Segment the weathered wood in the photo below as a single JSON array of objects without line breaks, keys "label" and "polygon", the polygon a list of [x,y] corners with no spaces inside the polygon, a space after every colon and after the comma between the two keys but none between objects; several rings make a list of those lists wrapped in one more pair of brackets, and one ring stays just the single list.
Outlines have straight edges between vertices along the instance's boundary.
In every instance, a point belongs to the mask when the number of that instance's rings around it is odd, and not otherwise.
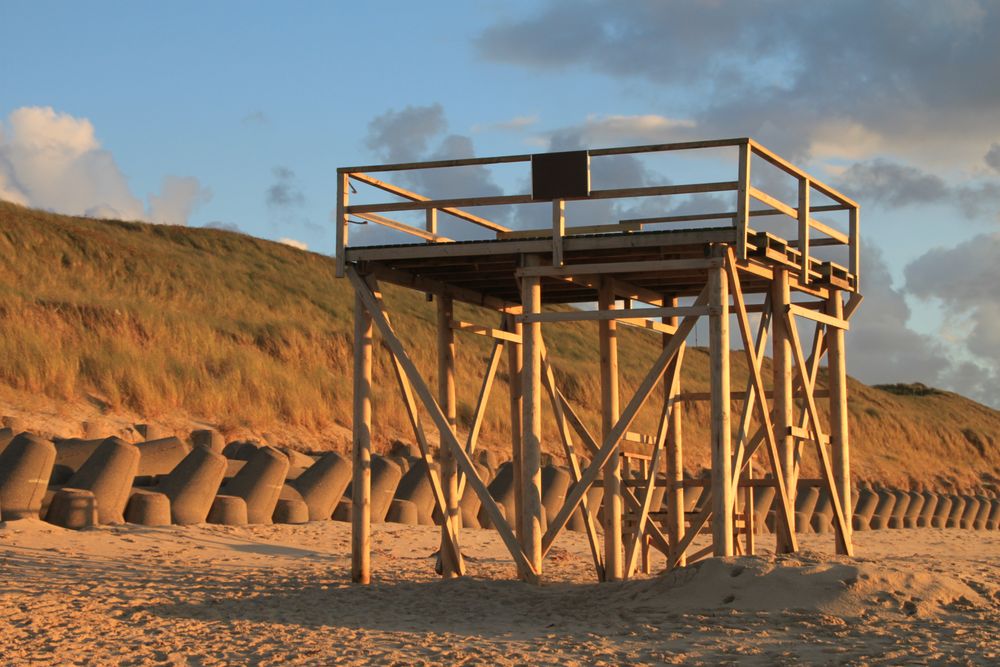
[{"label": "weathered wood", "polygon": [[354,320],[354,383],[352,457],[352,510],[351,514],[352,528],[352,582],[366,584],[370,583],[371,569],[370,559],[371,473],[371,431],[372,357],[373,335],[372,319],[364,304],[360,295],[355,298]]},{"label": "weathered wood", "polygon": [[534,322],[550,322],[595,321],[604,322],[615,321],[621,319],[629,319],[634,320],[638,318],[664,317],[708,314],[708,308],[704,306],[653,308],[626,308],[607,310],[588,311],[580,310],[553,312],[541,312],[534,314],[526,313],[517,317],[518,321],[523,323]]},{"label": "weathered wood", "polygon": [[802,307],[798,304],[791,303],[786,308],[791,314],[809,319],[837,329],[845,331],[849,330],[849,322],[841,318],[832,316],[827,313],[818,312],[818,311]]},{"label": "weathered wood", "polygon": [[[503,343],[497,342],[494,346],[487,363],[487,367],[474,410],[472,422],[466,441],[465,449],[470,458],[474,453],[478,443],[478,438],[484,418],[497,371],[501,360],[504,347]],[[459,483],[457,495],[461,499],[464,493],[466,482],[464,474],[459,470]]]},{"label": "weathered wood", "polygon": [[[846,353],[843,329],[835,328],[828,331],[828,384],[830,388],[830,416],[833,468],[834,480],[844,517],[845,542],[850,543],[852,539],[852,520],[853,512],[851,490],[849,430],[848,422],[846,364]],[[840,292],[834,292],[829,301],[829,313],[833,318],[843,319],[843,305]],[[837,554],[846,553],[837,542]]]},{"label": "weathered wood", "polygon": [[558,277],[577,274],[623,273],[645,271],[661,272],[694,269],[698,270],[716,268],[722,265],[718,258],[694,259],[654,260],[618,262],[573,264],[565,267],[551,266],[544,266],[522,267],[515,272],[515,276],[522,277],[527,276]]},{"label": "weathered wood", "polygon": [[491,521],[519,568],[532,583],[538,583],[538,575],[522,549],[509,525],[485,485],[475,472],[474,464],[449,428],[449,422],[387,319],[380,305],[369,287],[352,267],[347,267],[346,274],[386,343],[400,362],[410,382],[428,413],[444,437],[443,445],[451,447],[457,461],[480,500]]},{"label": "weathered wood", "polygon": [[810,218],[809,214],[810,196],[810,181],[807,177],[799,180],[798,197],[798,208],[797,212],[798,222],[798,233],[797,246],[801,254],[800,261],[800,280],[805,283],[810,282],[810,259],[811,255],[810,246]]},{"label": "weathered wood", "polygon": [[[623,578],[621,519],[622,515],[620,449],[615,446],[604,466],[604,536],[605,552],[604,557],[606,581],[617,581]],[[619,416],[617,337],[616,325],[613,319],[600,320],[599,330],[602,431],[602,437],[607,438]],[[598,307],[607,314],[616,308],[613,284],[609,278],[602,278],[598,298]]]},{"label": "weathered wood", "polygon": [[[786,326],[785,314],[790,303],[790,294],[787,270],[775,270],[774,279],[771,284],[773,377],[774,397],[774,428],[778,440],[777,445],[780,456],[780,469],[784,477],[784,483],[790,497],[790,502],[794,506],[796,489],[794,482],[794,475],[796,444],[790,433],[789,428],[794,425],[794,410],[792,372],[792,354]],[[778,534],[775,547],[780,554],[792,552],[791,546],[782,534]],[[792,535],[795,531],[794,512],[790,516]]]},{"label": "weathered wood", "polygon": [[[457,464],[453,453],[446,447],[441,447],[440,452],[441,481],[445,504],[442,508],[441,561],[443,578],[459,577],[465,571],[460,549],[453,551],[447,548],[449,540],[453,540],[459,544],[459,528],[460,524]],[[453,315],[453,302],[449,297],[436,299],[437,308],[438,392],[440,405],[447,419],[451,434],[457,436],[457,405],[455,379],[456,350],[454,332],[451,326]],[[445,437],[441,433],[440,442],[444,443]]]},{"label": "weathered wood", "polygon": [[737,193],[736,213],[734,220],[737,232],[737,240],[736,255],[741,260],[747,260],[747,240],[749,227],[750,205],[751,155],[748,144],[741,144],[738,153],[738,181],[739,187]]},{"label": "weathered wood", "polygon": [[[521,376],[522,410],[522,455],[521,464],[523,473],[522,486],[522,545],[534,572],[540,574],[542,565],[542,537],[543,533],[541,495],[541,449],[542,427],[541,394],[541,325],[536,322],[524,324],[522,333],[523,365]],[[521,280],[522,304],[527,314],[538,313],[541,308],[541,287],[539,277],[526,277]],[[528,260],[538,259],[530,256]]]},{"label": "weathered wood", "polygon": [[763,146],[759,143],[751,139],[749,143],[753,153],[792,176],[809,179],[813,188],[843,205],[856,207],[857,203],[833,188],[816,179]]},{"label": "weathered wood", "polygon": [[552,242],[552,265],[556,267],[561,267],[564,263],[564,238],[566,230],[565,227],[565,201],[561,199],[552,201],[552,226],[551,230]]},{"label": "weathered wood", "polygon": [[451,329],[462,331],[467,333],[485,336],[499,340],[520,343],[522,338],[519,335],[500,329],[463,321],[457,321],[453,320],[450,324]]},{"label": "weathered wood", "polygon": [[336,235],[335,260],[335,276],[339,278],[344,277],[346,262],[346,249],[348,241],[348,217],[346,213],[349,197],[349,182],[346,174],[338,174],[337,202],[335,215]]},{"label": "weathered wood", "polygon": [[710,351],[711,419],[711,472],[713,507],[713,551],[716,556],[730,556],[734,555],[733,532],[733,503],[731,432],[730,420],[729,307],[728,285],[725,269],[712,269],[708,274]]},{"label": "weathered wood", "polygon": [[[372,213],[355,213],[356,217],[385,227],[391,229],[417,237],[427,241],[438,242],[451,242],[453,239],[436,234],[378,214]],[[431,212],[437,209],[430,209]]]},{"label": "weathered wood", "polygon": [[[620,233],[628,231],[641,231],[643,225],[639,223],[620,224],[606,224],[564,227],[565,236],[592,234],[613,233]],[[536,228],[535,229],[517,230],[506,232],[498,232],[497,238],[502,240],[509,239],[526,239],[552,236],[553,232],[551,228],[546,229]]]},{"label": "weathered wood", "polygon": [[[667,480],[674,485],[667,489],[667,510],[668,514],[667,533],[670,547],[667,553],[668,569],[673,562],[682,568],[686,563],[686,555],[676,553],[680,540],[684,537],[685,527],[684,509],[685,505],[683,486],[684,477],[683,450],[683,401],[681,391],[681,370],[684,348],[683,343],[678,350],[677,358],[672,363],[677,367],[672,374],[673,380],[670,386],[665,386],[665,403],[673,403],[671,410],[667,442]],[[664,323],[676,328],[678,319],[674,317],[664,318]],[[669,299],[670,306],[677,307],[678,301],[676,297]],[[669,337],[663,336],[662,347],[666,347],[670,341]]]}]

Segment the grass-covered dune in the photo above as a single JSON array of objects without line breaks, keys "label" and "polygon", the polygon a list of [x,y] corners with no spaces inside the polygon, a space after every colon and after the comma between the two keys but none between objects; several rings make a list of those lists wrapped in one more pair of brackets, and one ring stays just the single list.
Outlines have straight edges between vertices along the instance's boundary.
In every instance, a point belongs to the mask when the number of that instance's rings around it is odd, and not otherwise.
[{"label": "grass-covered dune", "polygon": [[[335,279],[332,258],[232,232],[60,216],[0,202],[0,395],[8,412],[29,413],[35,404],[74,406],[75,414],[123,415],[142,421],[209,423],[226,432],[272,433],[284,441],[344,449],[351,408],[351,343],[353,298],[347,281]],[[910,386],[872,387],[850,381],[852,452],[858,478],[971,485],[1000,474],[1000,413],[955,394]],[[546,340],[564,392],[578,406],[595,434],[600,393],[595,323],[569,323],[546,328]],[[431,380],[435,370],[434,310],[422,294],[388,288],[386,298],[394,312],[394,324]],[[407,422],[386,355],[377,350],[374,408],[378,447],[386,447],[393,438],[409,439]],[[471,416],[489,345],[482,337],[459,335],[459,418],[465,421]],[[656,335],[622,327],[620,337],[623,403],[659,349]],[[506,373],[502,365],[481,436],[485,446],[500,446],[508,439]],[[707,460],[707,403],[686,405],[685,445],[692,470]],[[696,392],[709,389],[706,351],[692,347],[685,358],[684,388]],[[652,400],[634,430],[652,433],[657,407]],[[742,387],[746,375],[741,353],[733,355],[733,387]],[[486,323],[496,322],[497,314],[461,308],[460,317]],[[555,452],[558,441],[553,421],[545,418],[546,449]],[[815,469],[808,451],[803,460],[807,473]]]}]

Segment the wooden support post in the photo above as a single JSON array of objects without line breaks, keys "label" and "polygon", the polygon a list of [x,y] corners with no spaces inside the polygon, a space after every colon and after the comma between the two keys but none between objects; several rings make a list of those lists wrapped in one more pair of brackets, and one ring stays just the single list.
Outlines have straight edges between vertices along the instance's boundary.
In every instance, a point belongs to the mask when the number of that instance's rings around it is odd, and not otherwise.
[{"label": "wooden support post", "polygon": [[810,266],[810,197],[811,181],[804,177],[799,179],[798,198],[798,248],[801,254],[800,275],[799,279],[802,284],[808,284],[810,280],[809,272]]},{"label": "wooden support post", "polygon": [[[541,404],[542,392],[541,382],[542,370],[541,354],[542,350],[541,325],[538,321],[522,325],[523,367],[521,375],[522,407],[522,455],[521,459],[522,475],[522,547],[535,573],[540,574],[542,562],[542,538],[544,531],[541,514],[541,454],[542,420]],[[525,277],[521,279],[522,305],[527,314],[541,312],[541,294],[540,277]],[[528,257],[529,262],[537,258]]]},{"label": "wooden support post", "polygon": [[564,258],[563,254],[565,230],[565,201],[561,199],[557,199],[552,201],[552,245],[553,243],[552,264],[553,267],[560,267],[564,265]]},{"label": "wooden support post", "polygon": [[[454,332],[451,326],[453,315],[453,302],[451,297],[443,296],[437,299],[438,392],[439,396],[439,404],[447,419],[452,434],[457,434],[457,407],[455,385],[455,345]],[[450,449],[443,445],[439,448],[440,457],[441,481],[445,504],[442,510],[441,561],[443,578],[453,578],[461,575],[463,568],[460,551],[456,550],[458,561],[447,547],[448,534],[447,523],[451,523],[457,540],[460,523],[459,518],[458,476],[456,460]],[[439,442],[444,443],[445,435],[441,433]]]},{"label": "wooden support post", "polygon": [[[845,336],[843,329],[829,328],[827,333],[828,343],[828,382],[830,390],[830,408],[832,459],[835,484],[843,512],[846,529],[845,541],[850,544],[852,537],[852,518],[853,512],[851,492],[850,459],[847,396]],[[843,318],[843,304],[839,290],[832,290],[828,304],[828,312],[832,317]],[[837,554],[846,554],[839,541],[837,545]]]},{"label": "wooden support post", "polygon": [[736,255],[741,260],[745,260],[747,256],[747,241],[750,211],[750,196],[751,160],[752,152],[748,141],[739,145],[738,161],[738,183],[736,213],[734,221],[737,234],[737,242]]},{"label": "wooden support post", "polygon": [[340,172],[338,176],[338,192],[336,210],[336,243],[335,276],[339,278],[345,276],[346,256],[346,248],[348,241],[349,228],[348,217],[346,210],[348,205],[350,186],[348,173]]},{"label": "wooden support post", "polygon": [[[604,507],[605,573],[606,581],[617,581],[623,579],[622,530],[621,463],[620,446],[615,446],[603,469],[604,481]],[[606,441],[619,418],[618,364],[617,349],[617,323],[613,320],[599,321],[600,365],[602,400],[602,439]],[[615,306],[614,281],[609,277],[602,277],[598,293],[600,310],[613,310]]]},{"label": "wooden support post", "polygon": [[354,355],[354,381],[352,464],[352,582],[366,584],[370,583],[370,544],[371,430],[372,416],[371,409],[373,329],[371,316],[362,302],[359,294],[355,298]]},{"label": "wooden support post", "polygon": [[[521,343],[509,342],[507,347],[510,405],[511,453],[514,484],[514,517],[507,517],[515,532],[519,541],[522,545],[521,507],[522,497],[522,452],[523,432],[521,419],[522,415],[522,390],[521,379],[523,367],[523,347]],[[518,336],[522,336],[522,324],[515,322],[516,313],[512,313],[507,316],[507,329]]]},{"label": "wooden support post", "polygon": [[711,476],[713,515],[713,552],[715,556],[734,556],[733,521],[733,508],[734,504],[730,421],[729,314],[728,282],[725,268],[708,270],[709,290],[709,306],[711,394],[711,449],[712,467]]},{"label": "wooden support post", "polygon": [[[785,313],[790,302],[790,295],[787,270],[775,270],[771,287],[773,375],[773,403],[774,425],[781,465],[790,504],[794,508],[796,493],[794,478],[796,443],[789,430],[794,424],[794,411],[792,369],[792,351],[786,324]],[[786,543],[781,533],[777,533],[776,549],[780,553],[791,553],[790,545]],[[791,528],[794,533],[794,512],[789,517]]]},{"label": "wooden support post", "polygon": [[[667,533],[670,546],[670,553],[667,558],[668,568],[675,562],[680,568],[686,565],[686,557],[684,553],[677,553],[677,549],[684,536],[685,528],[685,507],[683,483],[683,439],[682,435],[683,417],[683,402],[677,399],[680,393],[680,372],[672,373],[669,367],[665,377],[673,377],[673,383],[664,387],[664,400],[669,403],[674,398],[670,417],[667,441],[667,506],[668,516]],[[678,323],[678,317],[663,318],[663,323],[676,327]],[[664,302],[665,306],[678,307],[678,299],[676,297]],[[668,345],[671,337],[663,335],[663,348]],[[679,354],[684,350],[680,348]]]}]

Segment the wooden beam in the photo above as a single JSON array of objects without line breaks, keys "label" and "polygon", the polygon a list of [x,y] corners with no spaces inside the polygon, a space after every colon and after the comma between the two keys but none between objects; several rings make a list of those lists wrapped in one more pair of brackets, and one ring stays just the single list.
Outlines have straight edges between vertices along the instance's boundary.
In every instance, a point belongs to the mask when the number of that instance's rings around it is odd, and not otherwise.
[{"label": "wooden beam", "polygon": [[[848,419],[849,415],[847,399],[848,387],[846,377],[846,352],[844,329],[835,328],[828,330],[828,384],[830,388],[830,415],[833,475],[836,489],[843,509],[845,537],[845,543],[852,543],[852,519],[853,513],[851,489],[849,428]],[[829,315],[834,318],[843,319],[843,303],[839,292],[833,291],[829,300]],[[837,553],[842,555],[842,545],[837,542]]]},{"label": "wooden beam", "polygon": [[[474,410],[472,423],[467,438],[465,449],[470,457],[474,454],[478,442],[478,438],[481,428],[499,364],[501,360],[504,347],[504,343],[496,342],[487,363],[487,367]],[[464,493],[466,482],[465,475],[459,471],[459,478],[457,496],[461,499]]]},{"label": "wooden beam", "polygon": [[[668,514],[667,533],[670,547],[667,553],[668,570],[673,562],[682,568],[686,563],[686,555],[676,553],[680,540],[684,537],[685,527],[684,509],[685,505],[683,486],[683,402],[681,398],[680,369],[685,347],[683,343],[678,350],[677,358],[671,363],[676,365],[676,370],[668,368],[668,372],[672,371],[673,382],[665,388],[664,403],[672,403],[667,443],[667,480],[675,485],[667,489],[667,508]],[[664,319],[664,324],[668,324],[676,329],[677,316]],[[677,297],[669,299],[669,306],[677,307],[678,302]],[[664,336],[662,340],[662,347],[666,347],[670,342],[670,337]]]},{"label": "wooden beam", "polygon": [[703,315],[708,314],[708,308],[704,306],[680,306],[682,307],[625,309],[588,311],[579,310],[554,312],[542,312],[534,314],[526,313],[517,317],[518,321],[523,323],[536,322],[543,323],[581,321],[596,321],[603,322],[627,319],[696,315]]},{"label": "wooden beam", "polygon": [[747,243],[750,209],[751,155],[748,144],[740,144],[738,158],[738,180],[739,188],[737,192],[737,209],[734,221],[737,232],[737,242],[736,255],[741,260],[747,260]]},{"label": "wooden beam", "polygon": [[721,266],[721,262],[716,258],[707,258],[703,259],[681,259],[615,262],[572,264],[564,267],[548,266],[522,267],[515,272],[516,277],[532,276],[551,277],[560,277],[569,275],[619,273],[646,271],[657,272],[709,269]]},{"label": "wooden beam", "polygon": [[346,213],[349,196],[349,182],[346,174],[338,174],[338,187],[335,220],[336,229],[335,276],[339,278],[344,277],[346,262],[346,249],[348,241],[348,217]]},{"label": "wooden beam", "polygon": [[[606,224],[564,227],[564,236],[633,232],[642,230],[642,224],[638,223],[620,224]],[[514,239],[545,238],[552,236],[553,232],[551,228],[534,228],[536,229],[517,230],[506,232],[499,232],[496,237],[501,240]]]},{"label": "wooden beam", "polygon": [[552,201],[552,225],[551,229],[552,245],[552,265],[555,267],[561,267],[564,263],[564,246],[563,242],[566,231],[565,222],[565,200],[558,199]]},{"label": "wooden beam", "polygon": [[[534,572],[542,574],[542,538],[543,530],[541,512],[541,449],[542,427],[541,396],[541,327],[539,323],[525,323],[522,334],[523,356],[523,369],[521,374],[522,416],[523,439],[522,444],[522,546]],[[539,277],[526,277],[521,280],[522,304],[527,314],[538,313],[541,308],[541,287]],[[529,256],[526,260],[537,260],[537,256]]]},{"label": "wooden beam", "polygon": [[857,206],[856,202],[829,186],[816,179],[771,151],[759,143],[751,139],[749,143],[754,154],[789,174],[796,177],[808,178],[813,188],[819,191],[831,199],[847,206]]},{"label": "wooden beam", "polygon": [[843,331],[850,330],[849,322],[842,318],[838,318],[818,311],[803,307],[798,304],[792,303],[787,306],[787,312],[793,315],[803,317]]},{"label": "wooden beam", "polygon": [[379,330],[386,344],[400,362],[415,391],[435,424],[444,435],[444,446],[451,447],[459,465],[482,502],[482,506],[519,567],[525,572],[530,582],[538,583],[538,575],[517,541],[509,525],[485,485],[476,473],[474,465],[450,429],[448,421],[419,372],[386,318],[384,312],[371,290],[354,268],[349,266],[346,272],[365,308],[372,317],[372,321]]},{"label": "wooden beam", "polygon": [[[457,466],[454,455],[447,447],[440,447],[441,481],[445,504],[442,508],[441,549],[442,577],[455,578],[464,574],[464,565],[460,549],[452,551],[446,547],[452,538],[458,545],[460,521]],[[453,301],[446,297],[437,299],[437,333],[439,402],[448,422],[449,430],[453,436],[457,435],[457,405],[455,379],[456,350],[454,332],[451,326],[453,314]],[[444,443],[445,437],[441,433],[440,442]]]},{"label": "wooden beam", "polygon": [[733,532],[733,503],[731,433],[730,419],[729,308],[728,285],[724,268],[709,271],[709,288],[710,378],[712,398],[711,403],[711,472],[713,507],[713,542],[715,555],[725,557],[734,555]]},{"label": "wooden beam", "polygon": [[810,217],[808,212],[810,203],[810,182],[808,178],[801,178],[799,182],[798,195],[798,233],[797,246],[800,252],[800,280],[804,283],[810,283]]},{"label": "wooden beam", "polygon": [[[604,546],[605,581],[618,581],[624,577],[622,557],[622,510],[620,448],[615,446],[604,466]],[[614,319],[603,319],[599,325],[600,371],[602,430],[602,437],[607,438],[619,417],[617,331]],[[613,283],[609,277],[603,277],[601,283],[598,298],[598,306],[603,312],[612,313],[616,305]]]},{"label": "wooden beam", "polygon": [[[787,269],[776,269],[774,279],[771,284],[773,377],[774,397],[774,428],[778,439],[777,444],[780,457],[780,469],[790,502],[794,506],[796,491],[794,480],[794,473],[796,444],[790,433],[789,428],[794,425],[794,410],[792,372],[792,354],[785,321],[785,314],[790,303],[789,277]],[[776,550],[780,553],[794,553],[793,547],[783,534],[779,533],[776,538]],[[794,511],[789,517],[791,533],[795,534]]]},{"label": "wooden beam", "polygon": [[452,329],[461,331],[472,334],[480,335],[500,340],[521,343],[521,338],[519,335],[500,329],[463,321],[454,320],[449,323]]},{"label": "wooden beam", "polygon": [[[452,242],[452,239],[427,231],[387,217],[372,213],[357,213],[356,216],[370,222],[432,242]],[[432,211],[436,209],[429,209]]]},{"label": "wooden beam", "polygon": [[450,284],[401,270],[376,265],[370,275],[381,281],[387,282],[418,291],[443,296],[447,296],[459,301],[496,310],[507,312],[514,308],[520,308],[517,304],[483,294],[474,290]]},{"label": "wooden beam", "polygon": [[[512,460],[514,483],[514,515],[511,519],[519,544],[522,538],[521,504],[522,500],[522,446],[523,438],[522,417],[523,403],[521,391],[522,384],[521,377],[523,370],[523,344],[510,342],[507,346],[508,374],[508,385],[509,389]],[[515,312],[505,317],[508,330],[523,338],[523,326],[515,321]],[[520,312],[520,306],[516,312]]]},{"label": "wooden beam", "polygon": [[351,531],[352,557],[351,576],[354,583],[369,584],[371,573],[370,559],[371,543],[370,537],[371,509],[371,434],[372,356],[373,336],[372,319],[363,302],[361,296],[357,295],[355,301],[354,320],[354,369],[352,439],[352,494]]}]

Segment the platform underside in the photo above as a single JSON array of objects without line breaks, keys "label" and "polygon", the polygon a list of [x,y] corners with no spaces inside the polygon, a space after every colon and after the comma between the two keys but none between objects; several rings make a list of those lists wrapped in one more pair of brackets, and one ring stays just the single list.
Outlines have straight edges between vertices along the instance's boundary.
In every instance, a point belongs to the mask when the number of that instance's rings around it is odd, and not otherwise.
[{"label": "platform underside", "polygon": [[[565,277],[542,277],[542,300],[546,304],[591,302],[597,299],[596,283],[585,279],[587,270],[573,272],[580,265],[617,264],[627,270],[614,270],[614,278],[653,294],[669,297],[697,296],[705,286],[707,278],[705,269],[650,269],[641,263],[662,260],[702,259],[710,256],[712,244],[737,244],[737,230],[731,227],[708,228],[567,236],[564,241]],[[551,263],[552,239],[547,237],[529,238],[349,247],[346,251],[346,262],[357,264],[362,273],[376,273],[381,280],[412,286],[415,279],[427,279],[511,303],[521,302],[516,273],[528,255],[540,256],[543,266]],[[797,251],[781,239],[761,233],[750,235],[747,266],[757,270],[746,273],[742,289],[747,293],[767,293],[772,277],[769,272],[778,266],[788,269],[793,276],[799,271]],[[855,278],[834,263],[815,261],[810,276],[810,292],[832,286],[853,292]]]}]

